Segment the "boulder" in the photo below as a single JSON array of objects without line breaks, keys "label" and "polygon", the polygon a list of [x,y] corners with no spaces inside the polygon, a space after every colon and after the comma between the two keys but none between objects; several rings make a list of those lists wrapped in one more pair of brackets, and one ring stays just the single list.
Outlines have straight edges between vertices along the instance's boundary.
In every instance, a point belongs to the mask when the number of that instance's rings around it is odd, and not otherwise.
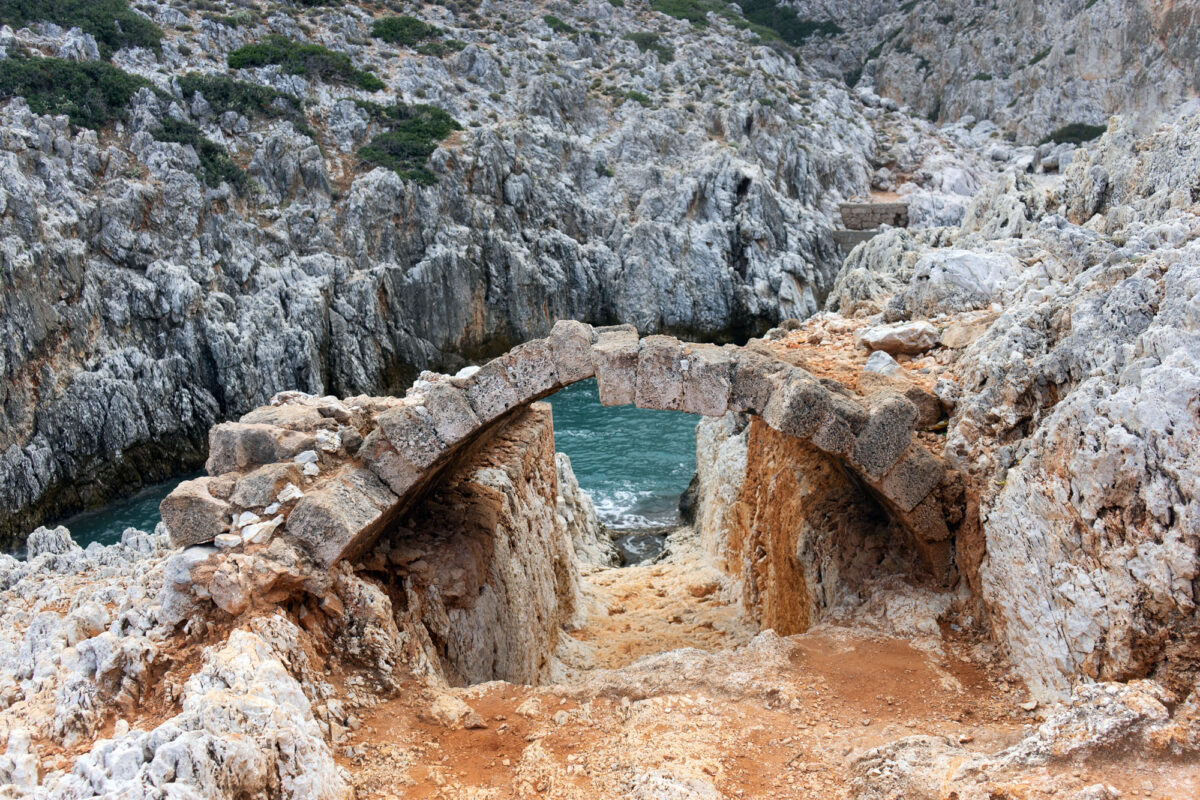
[{"label": "boulder", "polygon": [[209,455],[205,469],[211,475],[220,475],[227,472],[249,470],[261,465],[289,459],[298,453],[316,447],[315,434],[280,427],[269,424],[232,422],[218,424],[211,429],[209,435]]},{"label": "boulder", "polygon": [[265,506],[275,501],[280,490],[289,483],[300,483],[300,470],[295,462],[282,462],[264,465],[237,480],[232,493],[228,498],[233,505],[242,508],[257,508]]},{"label": "boulder", "polygon": [[833,409],[829,391],[811,375],[797,368],[792,368],[785,374],[780,376],[781,381],[779,387],[773,394],[761,418],[773,429],[791,436],[807,439],[815,433]]},{"label": "boulder", "polygon": [[862,331],[858,336],[859,343],[872,350],[883,351],[893,355],[900,354],[916,355],[935,347],[939,342],[940,338],[938,329],[926,320],[869,328]]}]

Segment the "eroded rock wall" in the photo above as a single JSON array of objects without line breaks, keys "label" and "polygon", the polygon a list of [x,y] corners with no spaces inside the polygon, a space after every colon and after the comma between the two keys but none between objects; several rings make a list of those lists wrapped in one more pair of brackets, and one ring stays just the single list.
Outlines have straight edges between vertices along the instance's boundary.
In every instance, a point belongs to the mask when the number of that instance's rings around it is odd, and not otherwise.
[{"label": "eroded rock wall", "polygon": [[1080,679],[1122,680],[1152,676],[1184,695],[1196,680],[1200,562],[1200,487],[1197,472],[1200,329],[1200,167],[1194,145],[1200,135],[1200,114],[1186,105],[1175,119],[1148,136],[1140,136],[1136,121],[1118,116],[1098,144],[1080,152],[1061,180],[1041,180],[1010,172],[978,195],[960,227],[913,233],[891,231],[853,252],[831,296],[830,305],[869,324],[933,322],[942,345],[920,359],[901,356],[909,373],[927,382],[951,409],[944,454],[964,473],[979,504],[981,526],[973,536],[958,536],[958,567],[971,584],[1018,670],[1038,696],[1062,696]]},{"label": "eroded rock wall", "polygon": [[772,628],[782,636],[802,632],[820,621],[858,606],[869,592],[869,584],[888,575],[909,573],[914,569],[912,554],[903,545],[904,533],[838,463],[805,442],[773,431],[759,419],[732,415],[702,420],[697,430],[698,500],[697,525],[706,549],[733,579],[747,614],[762,628]]},{"label": "eroded rock wall", "polygon": [[397,594],[396,605],[407,619],[418,621],[428,633],[447,678],[456,685],[497,679],[530,684],[542,683],[558,673],[555,654],[563,629],[569,625],[581,605],[575,545],[558,512],[558,483],[551,410],[547,404],[538,403],[518,411],[463,458],[415,510],[364,559],[366,566]]}]

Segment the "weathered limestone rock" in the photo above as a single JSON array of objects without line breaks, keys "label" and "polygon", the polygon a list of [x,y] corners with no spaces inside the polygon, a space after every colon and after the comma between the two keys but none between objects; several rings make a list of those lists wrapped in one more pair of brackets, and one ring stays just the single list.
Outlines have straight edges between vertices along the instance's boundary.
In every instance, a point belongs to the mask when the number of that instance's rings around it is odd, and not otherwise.
[{"label": "weathered limestone rock", "polygon": [[859,334],[859,342],[872,350],[881,350],[892,355],[903,354],[913,355],[922,353],[936,346],[939,342],[939,332],[937,328],[925,320],[894,325],[866,329]]},{"label": "weathered limestone rock", "polygon": [[806,439],[815,433],[832,410],[831,394],[811,375],[796,367],[779,375],[780,384],[773,394],[762,416],[763,420],[775,430],[797,438]]},{"label": "weathered limestone rock", "polygon": [[868,398],[870,412],[866,423],[857,435],[854,449],[851,456],[853,462],[869,475],[877,478],[882,477],[908,447],[919,415],[916,407],[901,395],[890,392],[880,392]]},{"label": "weathered limestone rock", "polygon": [[732,387],[731,378],[735,364],[734,355],[728,350],[710,345],[687,345],[681,364],[683,388],[680,410],[705,416],[721,416],[727,410]]},{"label": "weathered limestone rock", "polygon": [[435,383],[423,392],[424,404],[430,416],[434,428],[440,441],[447,446],[455,445],[476,430],[480,423],[464,393],[457,387],[446,381]]},{"label": "weathered limestone rock", "polygon": [[491,422],[519,404],[520,400],[517,392],[508,378],[504,365],[500,359],[493,359],[465,380],[465,390],[467,398],[475,415],[481,423]]},{"label": "weathered limestone rock", "polygon": [[210,450],[206,470],[211,475],[219,475],[232,471],[242,471],[289,458],[305,450],[313,449],[316,445],[315,434],[278,427],[267,424],[237,422],[220,424],[213,427],[209,435]]},{"label": "weathered limestone rock", "polygon": [[505,372],[516,393],[519,404],[524,404],[546,395],[559,385],[554,352],[548,341],[544,339],[537,339],[522,343],[502,356]]},{"label": "weathered limestone rock", "polygon": [[213,541],[216,536],[229,530],[232,509],[229,503],[213,497],[209,490],[210,478],[201,478],[182,482],[160,503],[160,513],[171,537],[172,544],[177,547],[185,547]]},{"label": "weathered limestone rock", "polygon": [[595,369],[592,356],[592,346],[596,338],[596,334],[590,325],[572,320],[559,320],[554,326],[548,338],[552,352],[559,381],[566,385],[595,376]]},{"label": "weathered limestone rock", "polygon": [[294,463],[283,462],[263,465],[238,480],[229,499],[230,503],[241,508],[256,508],[266,506],[276,500],[280,491],[289,483],[296,484],[300,483],[301,469]]}]

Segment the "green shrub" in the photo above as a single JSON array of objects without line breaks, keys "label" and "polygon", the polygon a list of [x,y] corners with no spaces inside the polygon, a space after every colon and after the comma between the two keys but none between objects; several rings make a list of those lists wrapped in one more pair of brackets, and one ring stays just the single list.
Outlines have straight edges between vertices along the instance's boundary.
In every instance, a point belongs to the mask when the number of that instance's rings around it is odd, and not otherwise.
[{"label": "green shrub", "polygon": [[451,52],[456,52],[460,51],[466,47],[466,43],[460,40],[452,39],[448,39],[443,41],[431,41],[420,44],[415,48],[418,53],[440,58]]},{"label": "green shrub", "polygon": [[618,8],[624,8],[625,4],[624,0],[607,0],[611,5]]},{"label": "green shrub", "polygon": [[559,18],[553,15],[548,14],[543,16],[544,21],[554,32],[565,34],[577,34],[578,30]]},{"label": "green shrub", "polygon": [[223,75],[190,73],[177,79],[177,84],[183,98],[189,101],[194,93],[199,92],[218,115],[232,110],[249,118],[268,119],[287,119],[292,121],[297,130],[316,140],[316,135],[304,115],[302,102],[299,98],[259,85],[233,79]]},{"label": "green shrub", "polygon": [[991,81],[994,77],[990,74],[985,72],[978,72],[973,76],[972,81]]},{"label": "green shrub", "polygon": [[668,63],[674,59],[674,52],[672,48],[661,43],[658,34],[650,32],[637,32],[628,34],[624,38],[635,43],[641,52],[653,51],[661,63]]},{"label": "green shrub", "polygon": [[1042,139],[1040,145],[1050,142],[1080,144],[1091,141],[1099,137],[1107,131],[1107,127],[1103,125],[1093,125],[1085,123],[1071,123],[1057,129]]},{"label": "green shrub", "polygon": [[776,4],[776,0],[744,0],[739,3],[746,20],[754,25],[760,26],[774,32],[779,39],[797,46],[814,35],[828,36],[842,33],[843,29],[834,22],[826,20],[819,21],[799,18],[794,9]]},{"label": "green shrub", "polygon": [[707,27],[706,15],[711,12],[732,19],[736,16],[728,5],[718,0],[650,0],[650,6],[656,11],[680,19],[686,20],[698,27]]},{"label": "green shrub", "polygon": [[230,53],[227,59],[228,66],[234,69],[270,65],[278,65],[288,74],[311,76],[327,82],[335,82],[354,85],[369,91],[378,91],[386,87],[382,81],[370,72],[356,69],[347,54],[332,51],[320,45],[300,43],[278,35],[272,35],[259,42],[243,46]]},{"label": "green shrub", "polygon": [[436,183],[436,177],[426,166],[426,162],[442,140],[455,130],[462,130],[462,126],[442,109],[426,104],[383,106],[379,104],[359,101],[358,105],[369,113],[373,120],[388,129],[372,138],[371,142],[359,149],[358,155],[365,162],[391,169],[403,178],[425,185]]},{"label": "green shrub", "polygon": [[373,24],[371,36],[393,44],[412,46],[424,40],[442,35],[441,29],[410,16],[394,16],[376,20]]},{"label": "green shrub", "polygon": [[125,0],[0,0],[0,22],[17,27],[40,21],[52,22],[64,27],[78,27],[95,37],[104,57],[109,56],[115,50],[132,46],[160,49],[162,31],[149,20],[131,10]]},{"label": "green shrub", "polygon": [[650,98],[642,92],[634,90],[629,90],[623,95],[628,99],[636,102],[645,107],[651,106],[652,102]]},{"label": "green shrub", "polygon": [[233,160],[224,147],[206,138],[198,126],[168,117],[164,119],[159,127],[153,133],[155,140],[166,142],[173,142],[192,146],[196,152],[200,162],[200,177],[208,186],[217,187],[223,182],[228,182],[234,186],[239,193],[244,193],[248,185],[248,176]]},{"label": "green shrub", "polygon": [[1052,51],[1052,47],[1048,47],[1037,54],[1032,58],[1028,64],[1028,66],[1033,66],[1040,62],[1050,55]]},{"label": "green shrub", "polygon": [[53,58],[10,58],[0,60],[0,98],[24,97],[32,112],[40,114],[67,114],[73,125],[96,129],[124,116],[130,99],[139,88],[152,86],[147,80],[124,72],[104,62],[76,62]]}]

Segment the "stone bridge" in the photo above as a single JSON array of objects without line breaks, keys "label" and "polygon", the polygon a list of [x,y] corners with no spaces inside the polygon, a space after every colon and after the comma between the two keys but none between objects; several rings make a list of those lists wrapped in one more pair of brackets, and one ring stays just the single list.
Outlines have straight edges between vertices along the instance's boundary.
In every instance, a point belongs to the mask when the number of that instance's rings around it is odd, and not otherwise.
[{"label": "stone bridge", "polygon": [[247,548],[283,534],[301,545],[318,564],[327,567],[360,554],[427,489],[466,446],[513,411],[573,383],[595,377],[602,403],[716,416],[732,411],[757,415],[774,430],[809,442],[859,479],[909,535],[930,572],[943,581],[952,575],[953,525],[962,518],[962,493],[955,474],[913,437],[919,410],[901,394],[885,390],[864,398],[772,356],[766,346],[721,346],[685,343],[668,336],[641,337],[631,325],[596,328],[576,321],[559,321],[547,338],[526,342],[464,377],[435,376],[417,382],[404,398],[321,398],[287,392],[238,421],[216,425],[210,432],[209,476],[181,483],[161,504],[163,519],[176,546],[212,543],[225,549]]}]

